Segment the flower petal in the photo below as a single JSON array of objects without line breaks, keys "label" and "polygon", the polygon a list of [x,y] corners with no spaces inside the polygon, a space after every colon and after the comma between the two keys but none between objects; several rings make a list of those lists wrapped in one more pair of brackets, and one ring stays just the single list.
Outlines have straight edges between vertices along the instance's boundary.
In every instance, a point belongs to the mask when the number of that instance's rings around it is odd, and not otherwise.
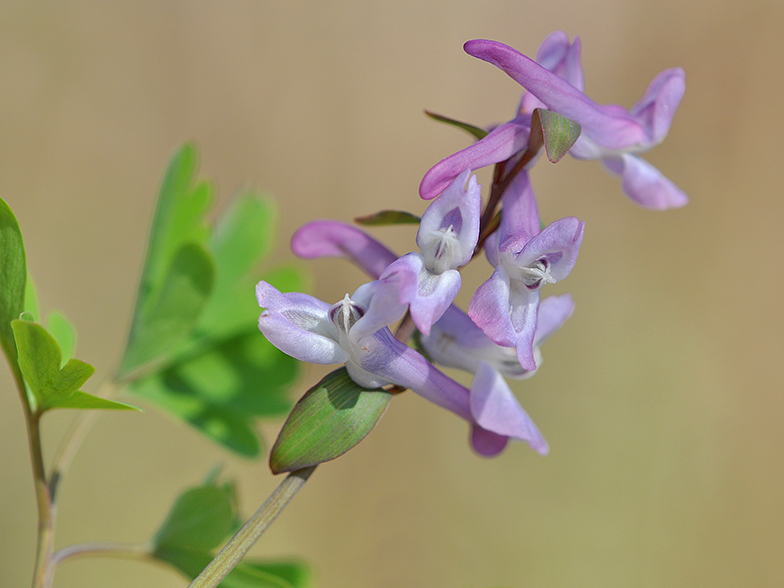
[{"label": "flower petal", "polygon": [[[514,264],[521,267],[526,266],[539,259],[546,258],[550,263],[550,273],[555,280],[559,281],[567,277],[575,265],[584,233],[584,223],[573,217],[568,217],[558,220],[549,225],[541,232],[528,241],[520,252],[514,255],[514,248],[507,252],[515,257]],[[501,248],[504,253],[503,243]]]},{"label": "flower petal", "polygon": [[477,424],[484,429],[497,434],[528,442],[531,447],[542,455],[547,454],[549,448],[542,435],[530,417],[520,405],[503,378],[488,363],[483,363],[478,370],[471,387],[470,394],[471,412]]},{"label": "flower petal", "polygon": [[499,42],[484,40],[473,40],[465,43],[464,48],[467,53],[497,66],[535,96],[550,109],[579,123],[582,128],[582,132],[607,149],[622,150],[649,145],[652,139],[646,128],[624,109],[616,105],[600,105],[591,100],[581,91],[564,79],[512,48]]},{"label": "flower petal", "polygon": [[490,278],[477,289],[469,304],[469,317],[491,340],[500,345],[508,347],[515,347],[516,334],[510,318],[510,278],[503,266],[499,265]]},{"label": "flower petal", "polygon": [[650,84],[643,97],[630,109],[630,113],[645,125],[651,138],[652,145],[660,143],[668,133],[672,120],[685,92],[685,72],[680,68],[672,68],[659,73]]},{"label": "flower petal", "polygon": [[440,194],[462,173],[468,169],[474,170],[506,160],[526,147],[530,130],[530,121],[526,124],[523,119],[518,118],[497,127],[485,137],[468,147],[444,159],[431,168],[424,176],[420,185],[420,196],[426,200],[431,200]]},{"label": "flower petal", "polygon": [[572,314],[574,310],[574,303],[569,293],[556,296],[549,296],[540,301],[538,312],[537,324],[533,342],[536,347],[541,344],[563,325]]},{"label": "flower petal", "polygon": [[602,159],[603,166],[613,174],[621,177],[623,192],[638,204],[647,208],[661,210],[683,206],[689,202],[686,194],[652,165],[642,158],[631,154],[623,154],[622,156]]},{"label": "flower petal", "polygon": [[481,209],[481,187],[477,182],[476,175],[470,175],[468,168],[458,176],[441,195],[432,202],[422,217],[416,240],[423,254],[433,236],[450,226],[456,234],[459,245],[459,251],[455,251],[455,258],[448,261],[450,270],[469,263],[478,239]]},{"label": "flower petal", "polygon": [[[581,91],[584,89],[584,77],[580,59],[581,47],[579,38],[575,38],[574,43],[569,43],[568,35],[562,31],[556,31],[547,36],[537,52],[536,61],[545,68],[555,73]],[[530,92],[526,92],[521,99],[521,112],[532,113],[535,108],[547,107]]]},{"label": "flower petal", "polygon": [[345,258],[352,262],[374,278],[378,278],[387,266],[397,259],[397,255],[380,243],[362,231],[348,224],[336,221],[324,220],[309,222],[296,231],[291,240],[291,247],[293,252],[300,257],[310,259],[325,257],[338,257]]},{"label": "flower petal", "polygon": [[344,363],[350,355],[338,345],[336,329],[328,317],[329,305],[306,294],[296,293],[283,294],[263,280],[256,287],[257,298],[260,306],[267,309],[261,313],[258,324],[261,331],[272,344],[285,353],[299,360],[323,365]]},{"label": "flower petal", "polygon": [[509,440],[509,436],[500,435],[487,430],[477,425],[473,425],[471,429],[470,441],[473,448],[477,453],[485,457],[493,457],[501,453],[506,447]]}]

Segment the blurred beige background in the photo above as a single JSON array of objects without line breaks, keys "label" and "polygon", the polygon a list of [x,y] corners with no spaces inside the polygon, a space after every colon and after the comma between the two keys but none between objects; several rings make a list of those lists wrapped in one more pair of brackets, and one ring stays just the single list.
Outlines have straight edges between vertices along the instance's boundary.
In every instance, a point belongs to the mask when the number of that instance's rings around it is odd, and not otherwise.
[{"label": "blurred beige background", "polygon": [[[468,143],[466,135],[425,119],[423,107],[484,126],[510,118],[520,89],[501,72],[462,53],[463,41],[491,37],[533,55],[544,36],[556,28],[581,36],[588,94],[598,101],[633,105],[659,70],[678,65],[687,71],[687,92],[667,141],[648,156],[692,197],[686,209],[657,214],[634,207],[596,162],[539,163],[533,177],[545,219],[576,215],[588,224],[579,264],[567,281],[550,290],[573,293],[578,311],[559,335],[547,343],[541,373],[514,388],[552,445],[546,459],[517,444],[493,461],[477,458],[467,448],[465,423],[409,393],[396,400],[375,433],[348,455],[319,469],[293,505],[257,547],[255,554],[302,556],[314,565],[319,587],[762,587],[784,585],[784,412],[782,356],[782,153],[784,70],[784,4],[777,0],[741,3],[698,0],[397,2],[2,2],[0,10],[0,192],[19,217],[44,310],[63,310],[79,329],[78,355],[109,374],[124,342],[158,183],[167,158],[183,140],[194,140],[202,153],[202,173],[217,183],[223,201],[244,185],[267,189],[281,200],[281,258],[290,259],[285,240],[300,223],[325,216],[344,220],[388,206],[423,211],[416,188],[427,167]],[[144,541],[179,491],[199,480],[218,461],[238,480],[247,514],[278,484],[262,462],[239,461],[156,411],[100,416],[62,488],[57,546],[89,541]],[[35,510],[22,413],[5,369],[0,377],[0,586],[27,586],[33,565]],[[175,572],[132,562],[90,559],[65,563],[57,573],[56,588],[186,586]],[[362,282],[359,272],[338,261],[301,264],[313,270],[317,296],[334,301]],[[72,415],[47,416],[45,443],[50,456]],[[384,229],[375,232],[402,253],[412,248],[412,230]],[[477,263],[466,282],[476,287],[488,272]],[[280,422],[263,427],[271,443]]]}]

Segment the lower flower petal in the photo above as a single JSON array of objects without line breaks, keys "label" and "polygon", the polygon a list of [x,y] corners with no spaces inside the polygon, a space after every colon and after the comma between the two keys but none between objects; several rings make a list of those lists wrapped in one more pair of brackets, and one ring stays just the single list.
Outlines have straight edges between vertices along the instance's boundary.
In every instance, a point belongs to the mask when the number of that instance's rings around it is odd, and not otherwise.
[{"label": "lower flower petal", "polygon": [[630,154],[623,154],[617,157],[609,157],[601,160],[606,169],[614,175],[621,177],[623,192],[634,201],[642,206],[653,209],[661,210],[683,206],[688,203],[688,198],[685,193],[666,177],[655,167],[640,157]]},{"label": "lower flower petal", "polygon": [[548,454],[549,448],[544,438],[532,420],[519,403],[501,375],[488,364],[484,362],[478,370],[471,387],[470,394],[471,412],[477,424],[482,428],[498,435],[502,435],[527,442],[533,449],[543,455]]}]

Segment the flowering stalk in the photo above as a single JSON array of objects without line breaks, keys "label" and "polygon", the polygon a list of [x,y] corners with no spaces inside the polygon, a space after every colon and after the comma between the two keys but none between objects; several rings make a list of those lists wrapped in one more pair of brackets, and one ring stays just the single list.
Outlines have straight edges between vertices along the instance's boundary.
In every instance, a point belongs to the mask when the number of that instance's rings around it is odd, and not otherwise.
[{"label": "flowering stalk", "polygon": [[306,468],[291,472],[254,514],[232,538],[202,572],[189,584],[188,588],[215,588],[240,562],[247,552],[257,541],[293,499],[313,472],[316,466]]}]

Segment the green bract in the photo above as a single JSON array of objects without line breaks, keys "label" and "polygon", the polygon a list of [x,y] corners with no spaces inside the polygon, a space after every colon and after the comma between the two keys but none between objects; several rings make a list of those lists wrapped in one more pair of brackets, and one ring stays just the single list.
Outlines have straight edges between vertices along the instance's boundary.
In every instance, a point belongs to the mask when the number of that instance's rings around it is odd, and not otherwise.
[{"label": "green bract", "polygon": [[270,455],[270,466],[273,473],[289,472],[334,459],[355,446],[372,430],[383,415],[392,397],[391,393],[381,389],[365,390],[351,380],[345,368],[340,368],[326,376],[303,396],[295,406],[282,429]]},{"label": "green bract", "polygon": [[535,153],[543,144],[549,161],[556,163],[568,152],[580,136],[581,128],[578,123],[552,111],[536,107],[533,112],[531,123],[531,134],[529,138],[529,149]]}]

